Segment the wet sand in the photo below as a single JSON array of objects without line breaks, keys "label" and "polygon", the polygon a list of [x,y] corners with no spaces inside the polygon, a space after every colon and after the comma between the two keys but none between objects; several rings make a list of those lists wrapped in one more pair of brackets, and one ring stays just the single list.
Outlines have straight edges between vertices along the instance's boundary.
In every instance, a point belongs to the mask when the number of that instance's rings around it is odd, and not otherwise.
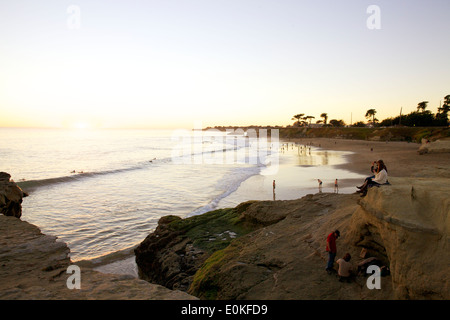
[{"label": "wet sand", "polygon": [[419,155],[417,151],[421,144],[402,142],[382,142],[374,141],[354,140],[334,139],[316,138],[314,139],[296,139],[289,140],[290,143],[295,142],[302,144],[312,144],[312,146],[319,147],[330,150],[350,151],[354,153],[347,156],[349,161],[345,164],[337,166],[351,171],[362,174],[370,174],[371,163],[382,158],[388,169],[389,176],[396,177],[424,177],[431,178],[435,177],[450,178],[450,153],[432,154]]},{"label": "wet sand", "polygon": [[[387,142],[356,140],[318,138],[309,139],[294,139],[281,141],[279,145],[288,144],[288,152],[280,152],[280,166],[276,175],[259,175],[251,177],[242,183],[238,190],[220,202],[218,208],[232,207],[242,202],[250,200],[290,200],[300,198],[308,194],[322,193],[356,193],[356,185],[360,185],[366,177],[371,175],[370,169],[372,162],[381,159],[386,163],[389,177],[428,178],[450,178],[450,153],[419,155],[417,151],[421,144],[404,142]],[[304,156],[296,158],[296,146],[292,152],[292,144],[312,146],[312,154],[329,151],[344,151],[349,153],[340,156],[347,161],[340,161],[337,165],[333,159],[333,152],[328,152],[330,163],[321,167],[311,168],[314,172],[299,171],[299,167],[309,167],[308,159]],[[317,178],[323,180],[322,189],[318,186]],[[334,182],[337,177],[339,189],[335,191]],[[272,185],[273,180],[276,180],[276,187],[274,196]],[[311,163],[311,166],[318,165],[318,163]]]}]

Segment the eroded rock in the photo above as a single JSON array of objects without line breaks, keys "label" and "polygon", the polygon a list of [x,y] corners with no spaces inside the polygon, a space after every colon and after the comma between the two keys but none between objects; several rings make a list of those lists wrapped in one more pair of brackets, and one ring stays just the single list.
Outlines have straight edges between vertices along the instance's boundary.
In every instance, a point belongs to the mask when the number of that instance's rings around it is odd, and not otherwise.
[{"label": "eroded rock", "polygon": [[20,218],[22,214],[22,199],[29,195],[22,191],[22,190],[15,182],[10,180],[10,175],[5,172],[0,172],[0,213],[1,213],[7,216],[13,216],[17,218]]}]

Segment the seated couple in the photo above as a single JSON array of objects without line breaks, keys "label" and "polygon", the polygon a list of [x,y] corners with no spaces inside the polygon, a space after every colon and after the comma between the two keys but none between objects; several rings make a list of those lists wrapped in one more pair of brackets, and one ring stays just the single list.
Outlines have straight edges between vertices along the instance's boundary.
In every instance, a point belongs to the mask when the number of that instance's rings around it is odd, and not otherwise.
[{"label": "seated couple", "polygon": [[388,180],[387,169],[382,159],[374,162],[372,167],[371,170],[374,175],[370,177],[366,178],[364,184],[361,186],[357,186],[359,190],[356,192],[361,193],[362,197],[366,195],[369,187],[382,185],[388,183]]}]

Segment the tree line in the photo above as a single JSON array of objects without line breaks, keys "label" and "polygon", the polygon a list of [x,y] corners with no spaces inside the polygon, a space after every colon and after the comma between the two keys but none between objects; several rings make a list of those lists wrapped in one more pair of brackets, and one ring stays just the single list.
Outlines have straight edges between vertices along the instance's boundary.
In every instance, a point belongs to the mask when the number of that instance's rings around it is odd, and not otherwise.
[{"label": "tree line", "polygon": [[[399,116],[389,118],[379,121],[375,116],[377,112],[376,109],[372,108],[368,109],[365,114],[367,122],[360,121],[350,125],[353,127],[380,126],[386,127],[391,126],[412,126],[421,127],[444,126],[449,126],[448,115],[450,108],[450,95],[444,96],[444,103],[440,106],[435,114],[428,110],[426,110],[429,102],[425,101],[419,102],[417,106],[417,110],[404,115],[400,113]],[[293,127],[311,126],[312,119],[316,119],[314,116],[306,115],[302,113],[293,116],[291,120],[295,120]],[[316,124],[322,124],[322,126],[339,127],[346,126],[346,123],[342,120],[333,119],[328,122],[328,114],[323,112],[320,116],[320,120],[316,121]]]}]

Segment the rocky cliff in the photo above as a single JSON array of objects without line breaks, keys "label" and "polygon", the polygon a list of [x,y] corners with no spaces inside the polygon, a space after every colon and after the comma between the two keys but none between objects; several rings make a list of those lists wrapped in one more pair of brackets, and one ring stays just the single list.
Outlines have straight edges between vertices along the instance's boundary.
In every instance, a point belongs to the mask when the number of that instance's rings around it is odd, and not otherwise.
[{"label": "rocky cliff", "polygon": [[[317,194],[290,201],[267,201],[249,202],[232,209],[223,209],[208,213],[206,217],[194,217],[183,219],[173,217],[161,219],[158,229],[143,241],[136,251],[136,259],[141,273],[149,280],[171,287],[179,288],[203,299],[449,299],[448,278],[450,256],[448,252],[449,219],[448,181],[411,180],[392,177],[392,185],[369,189],[367,197],[361,198],[356,194]],[[390,268],[391,274],[381,278],[381,289],[369,289],[367,285],[367,274],[361,273],[350,283],[340,283],[335,275],[328,275],[325,271],[327,256],[325,249],[325,237],[336,228],[342,232],[338,242],[338,258],[350,252],[355,271],[359,262],[368,257],[375,257],[382,265]],[[359,255],[363,249],[367,252],[364,258]],[[226,234],[233,234],[235,238],[229,238]],[[218,218],[227,215],[226,219]]]},{"label": "rocky cliff", "polygon": [[21,188],[17,186],[15,182],[10,180],[11,175],[5,172],[0,172],[0,214],[3,214],[7,216],[12,216],[20,218],[22,213],[22,199],[29,194],[24,193]]},{"label": "rocky cliff", "polygon": [[179,299],[197,299],[184,292],[170,290],[162,286],[151,284],[146,281],[123,275],[104,274],[85,267],[80,267],[79,280],[80,288],[70,289],[66,282],[73,283],[69,278],[76,273],[68,268],[73,265],[69,257],[70,250],[65,243],[58,241],[55,237],[42,234],[38,227],[21,220],[21,203],[25,193],[10,179],[10,175],[6,173],[0,173],[0,208],[1,212],[0,219],[0,299],[84,299],[155,299],[159,300],[168,299],[172,300]]},{"label": "rocky cliff", "polygon": [[450,299],[449,283],[450,261],[449,245],[450,223],[450,205],[448,179],[408,179],[394,179],[396,186],[375,188],[360,202],[360,206],[350,220],[347,245],[366,246],[372,249],[382,248],[390,264],[393,288],[396,297],[418,299]]},{"label": "rocky cliff", "polygon": [[36,226],[11,216],[0,215],[0,299],[14,300],[19,299],[53,299],[57,300],[66,299],[95,299],[99,300],[112,299],[155,299],[159,300],[168,299],[172,300],[179,299],[196,299],[183,292],[170,290],[162,286],[151,284],[143,280],[124,275],[103,274],[88,268],[80,267],[80,289],[69,289],[66,282],[74,283],[68,278],[76,273],[67,268],[72,265],[68,255],[69,249],[65,243],[59,241],[54,237],[42,234]]}]

